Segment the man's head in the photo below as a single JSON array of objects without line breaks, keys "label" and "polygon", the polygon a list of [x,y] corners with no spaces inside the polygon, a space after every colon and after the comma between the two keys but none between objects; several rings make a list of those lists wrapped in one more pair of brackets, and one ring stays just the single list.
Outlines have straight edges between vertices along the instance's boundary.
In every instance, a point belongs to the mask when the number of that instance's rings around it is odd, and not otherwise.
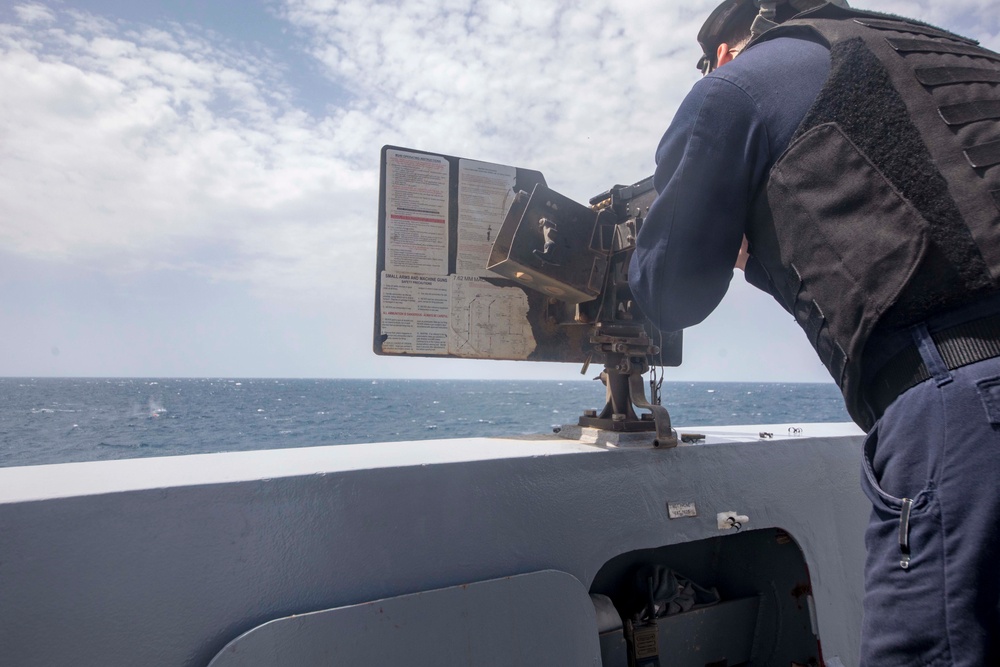
[{"label": "man's head", "polygon": [[[785,21],[802,12],[826,4],[823,0],[724,0],[710,15],[698,33],[698,41],[704,53],[697,66],[705,74],[726,63],[742,50],[750,40],[774,25]],[[830,4],[834,4],[844,7],[848,6],[846,0],[830,0]]]},{"label": "man's head", "polygon": [[698,41],[705,53],[697,65],[705,74],[720,66],[720,52],[724,46],[729,51],[735,48],[741,48],[749,41],[752,23],[760,11],[753,0],[724,0],[712,13],[704,23],[698,34]]}]

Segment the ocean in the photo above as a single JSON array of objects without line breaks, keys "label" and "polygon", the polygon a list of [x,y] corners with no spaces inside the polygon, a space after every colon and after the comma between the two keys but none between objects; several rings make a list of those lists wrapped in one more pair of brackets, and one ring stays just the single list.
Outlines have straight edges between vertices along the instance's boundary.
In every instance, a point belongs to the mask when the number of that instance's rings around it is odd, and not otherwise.
[{"label": "ocean", "polygon": [[[409,440],[515,435],[550,432],[554,426],[575,422],[584,409],[603,407],[605,390],[599,381],[570,381],[287,379],[157,379],[0,378],[0,467],[215,452]],[[700,426],[738,424],[850,421],[834,384],[665,382],[661,393],[675,425]]]}]

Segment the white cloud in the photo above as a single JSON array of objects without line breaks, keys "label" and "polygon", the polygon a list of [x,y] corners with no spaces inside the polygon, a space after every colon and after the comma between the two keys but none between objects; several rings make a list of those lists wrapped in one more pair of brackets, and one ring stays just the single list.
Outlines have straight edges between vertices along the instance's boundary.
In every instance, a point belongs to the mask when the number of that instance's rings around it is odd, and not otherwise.
[{"label": "white cloud", "polygon": [[55,15],[49,8],[43,5],[35,3],[28,3],[14,6],[14,12],[20,20],[25,23],[52,23],[55,19]]},{"label": "white cloud", "polygon": [[[697,77],[695,33],[716,0],[611,2],[607,0],[513,0],[503,3],[468,0],[284,0],[282,15],[331,78],[352,96],[320,118],[297,107],[282,77],[283,63],[224,46],[218,36],[175,25],[139,26],[32,2],[14,7],[15,22],[0,26],[0,243],[7,251],[122,270],[172,267],[218,279],[243,281],[298,295],[373,270],[378,155],[381,144],[392,143],[543,170],[552,186],[581,201],[614,183],[638,179],[652,172],[652,153],[680,100]],[[990,0],[960,0],[949,4],[887,0],[871,8],[908,13],[973,35],[1000,48],[1000,22]]]},{"label": "white cloud", "polygon": [[[2,32],[0,44],[0,144],[0,242],[8,250],[40,258],[59,258],[126,270],[174,266],[216,278],[241,280],[300,293],[334,278],[335,261],[344,248],[373,249],[374,218],[370,211],[377,174],[371,167],[359,169],[356,160],[362,144],[376,144],[372,124],[348,109],[317,120],[291,106],[271,66],[240,53],[229,53],[184,30],[120,30],[105,22],[87,20],[38,30],[26,25]],[[310,267],[311,276],[288,266]]]},{"label": "white cloud", "polygon": [[[694,37],[716,0],[677,3],[648,0],[616,4],[603,0],[563,0],[541,3],[531,0],[491,3],[468,0],[408,0],[402,3],[374,0],[285,0],[285,17],[309,35],[309,48],[335,78],[352,89],[364,110],[384,126],[391,141],[429,149],[543,169],[552,183],[579,199],[595,193],[612,183],[644,177],[652,170],[652,152],[678,104],[697,76],[694,64],[700,54]],[[992,46],[1000,33],[1000,22],[990,0],[961,0],[947,4],[888,0],[867,5],[878,11],[897,11],[970,33]]]},{"label": "white cloud", "polygon": [[[334,3],[321,0],[289,0],[285,6],[288,20],[311,35],[311,50],[337,79],[345,83],[363,103],[364,110],[385,126],[392,142],[541,169],[577,196],[593,194],[613,181],[648,176],[653,148],[682,94],[695,80],[697,52],[692,36],[700,19],[690,7],[679,3],[643,2],[616,5],[600,0],[541,3],[532,0],[504,3],[413,0],[403,3],[346,0]],[[671,60],[663,56],[683,43],[682,56]]]}]

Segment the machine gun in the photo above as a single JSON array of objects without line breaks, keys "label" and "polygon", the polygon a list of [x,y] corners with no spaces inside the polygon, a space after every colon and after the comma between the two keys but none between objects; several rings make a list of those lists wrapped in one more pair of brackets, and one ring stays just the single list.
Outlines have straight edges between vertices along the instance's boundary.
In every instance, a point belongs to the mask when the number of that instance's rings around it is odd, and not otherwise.
[{"label": "machine gun", "polygon": [[379,220],[379,243],[374,350],[380,354],[582,362],[584,374],[592,362],[604,364],[600,377],[606,386],[606,402],[602,410],[585,410],[578,425],[618,433],[653,433],[655,446],[670,447],[678,444],[667,409],[660,404],[658,381],[651,381],[651,401],[646,398],[643,377],[651,368],[680,365],[682,345],[681,333],[661,334],[637,308],[628,285],[628,265],[642,221],[655,196],[651,177],[628,186],[616,185],[583,205],[550,189],[539,172],[394,147],[383,148]]}]

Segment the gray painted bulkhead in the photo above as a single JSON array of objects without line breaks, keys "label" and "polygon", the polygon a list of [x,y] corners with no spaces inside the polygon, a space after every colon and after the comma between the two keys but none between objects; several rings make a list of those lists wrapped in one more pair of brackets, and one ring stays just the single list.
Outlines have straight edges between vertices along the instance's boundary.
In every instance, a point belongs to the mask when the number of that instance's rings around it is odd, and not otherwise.
[{"label": "gray painted bulkhead", "polygon": [[[345,635],[341,665],[393,648],[394,637],[427,635],[443,653],[430,656],[416,643],[406,664],[526,664],[523,651],[562,639],[579,649],[562,664],[600,664],[596,620],[587,594],[603,566],[625,554],[731,535],[732,529],[720,529],[717,513],[731,511],[748,518],[743,531],[779,528],[789,533],[804,555],[824,658],[857,665],[862,593],[863,533],[870,506],[858,487],[860,437],[825,425],[805,425],[800,437],[757,438],[758,427],[706,430],[706,443],[669,450],[604,448],[551,438],[388,443],[0,469],[0,664],[16,666],[206,665],[237,637],[290,616],[355,607],[315,618],[356,619],[374,609],[370,601],[386,600],[407,615],[407,628],[362,641]],[[441,615],[460,614],[462,604],[473,604],[484,621],[469,621],[492,651],[487,661],[459,651],[469,638],[441,635]],[[548,614],[574,626],[577,634],[528,632]],[[669,519],[668,504],[694,504],[698,515]],[[523,624],[497,621],[519,615],[538,622]],[[445,656],[468,655],[468,660],[439,660]],[[593,637],[583,647],[574,637]]]}]

